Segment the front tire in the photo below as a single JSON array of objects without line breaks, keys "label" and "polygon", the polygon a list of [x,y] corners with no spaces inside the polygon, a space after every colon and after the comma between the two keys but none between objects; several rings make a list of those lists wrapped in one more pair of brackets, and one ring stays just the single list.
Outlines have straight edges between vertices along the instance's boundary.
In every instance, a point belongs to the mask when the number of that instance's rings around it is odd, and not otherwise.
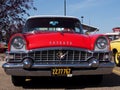
[{"label": "front tire", "polygon": [[120,52],[116,52],[114,56],[114,61],[117,67],[118,65],[120,68]]},{"label": "front tire", "polygon": [[20,86],[24,84],[25,82],[25,77],[21,76],[11,76],[11,79],[14,86]]}]

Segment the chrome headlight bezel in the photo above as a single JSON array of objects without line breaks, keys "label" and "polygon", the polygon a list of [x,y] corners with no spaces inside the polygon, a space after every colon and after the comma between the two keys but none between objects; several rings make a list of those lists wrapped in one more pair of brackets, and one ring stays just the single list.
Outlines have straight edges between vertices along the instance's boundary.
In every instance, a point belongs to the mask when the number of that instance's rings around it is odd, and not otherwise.
[{"label": "chrome headlight bezel", "polygon": [[14,51],[22,51],[26,50],[26,46],[25,41],[22,37],[18,36],[17,36],[13,38],[11,42],[11,49],[9,50]]},{"label": "chrome headlight bezel", "polygon": [[95,46],[95,50],[100,51],[104,50],[108,50],[109,48],[109,43],[106,37],[99,37],[96,41]]}]

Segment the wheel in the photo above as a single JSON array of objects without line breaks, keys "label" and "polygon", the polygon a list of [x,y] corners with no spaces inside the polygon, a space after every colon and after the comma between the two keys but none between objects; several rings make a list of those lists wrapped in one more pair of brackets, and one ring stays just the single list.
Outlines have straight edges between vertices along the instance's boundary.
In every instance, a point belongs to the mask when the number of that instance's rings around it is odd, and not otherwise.
[{"label": "wheel", "polygon": [[25,81],[25,77],[21,76],[11,76],[12,82],[14,86],[19,86],[23,85]]},{"label": "wheel", "polygon": [[116,65],[116,66],[120,66],[120,52],[116,52],[114,56],[114,61]]}]

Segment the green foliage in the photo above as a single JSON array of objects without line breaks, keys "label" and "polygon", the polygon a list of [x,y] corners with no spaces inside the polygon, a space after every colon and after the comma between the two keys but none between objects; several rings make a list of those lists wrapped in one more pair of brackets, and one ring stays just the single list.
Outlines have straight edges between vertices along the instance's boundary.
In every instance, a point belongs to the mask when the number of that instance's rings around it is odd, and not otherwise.
[{"label": "green foliage", "polygon": [[[27,10],[32,9],[36,10],[36,9],[33,5],[33,0],[0,0],[0,33],[3,32],[7,33],[6,34],[6,36],[4,37],[8,38],[14,33],[19,32],[21,31],[23,26],[25,22],[25,18],[24,17],[25,15],[29,16],[29,13],[27,13]],[[4,36],[2,35],[1,35],[2,37]]]}]

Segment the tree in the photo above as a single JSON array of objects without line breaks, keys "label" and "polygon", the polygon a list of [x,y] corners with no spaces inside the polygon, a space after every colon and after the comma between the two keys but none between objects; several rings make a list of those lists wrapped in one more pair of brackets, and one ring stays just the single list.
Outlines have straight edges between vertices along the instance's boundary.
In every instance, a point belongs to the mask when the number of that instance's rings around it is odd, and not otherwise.
[{"label": "tree", "polygon": [[[0,31],[1,33],[4,32],[6,33],[6,38],[9,38],[12,34],[17,32],[21,32],[22,29],[26,19],[24,17],[25,15],[29,16],[29,12],[28,14],[27,10],[32,9],[36,10],[36,9],[33,5],[33,0],[0,0]],[[1,36],[3,36],[2,34]]]}]

